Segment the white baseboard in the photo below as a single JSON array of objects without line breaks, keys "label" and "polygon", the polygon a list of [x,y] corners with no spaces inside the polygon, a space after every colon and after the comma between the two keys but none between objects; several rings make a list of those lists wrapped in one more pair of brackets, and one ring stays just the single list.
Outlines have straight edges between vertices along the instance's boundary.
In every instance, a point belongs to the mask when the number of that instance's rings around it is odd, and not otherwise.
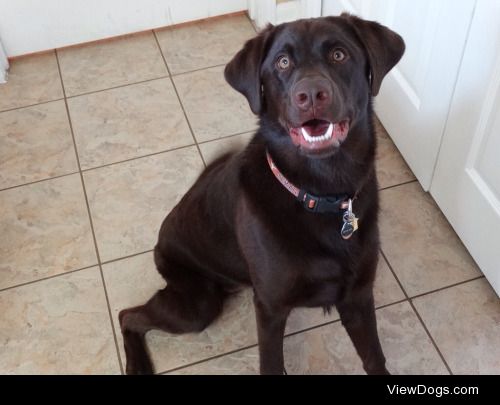
[{"label": "white baseboard", "polygon": [[0,30],[6,54],[11,57],[128,34],[205,18],[246,10],[248,0],[103,0],[0,0]]}]

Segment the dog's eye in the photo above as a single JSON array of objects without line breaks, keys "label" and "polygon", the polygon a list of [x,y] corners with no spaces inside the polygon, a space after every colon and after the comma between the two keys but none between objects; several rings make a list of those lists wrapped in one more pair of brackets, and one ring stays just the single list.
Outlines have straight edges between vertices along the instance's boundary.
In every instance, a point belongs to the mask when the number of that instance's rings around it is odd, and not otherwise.
[{"label": "dog's eye", "polygon": [[347,54],[345,50],[341,48],[336,48],[331,51],[330,56],[331,60],[336,63],[340,63],[344,62],[347,58]]},{"label": "dog's eye", "polygon": [[277,67],[281,70],[285,70],[289,68],[290,66],[290,61],[288,57],[284,55],[283,55],[279,57],[276,62]]}]

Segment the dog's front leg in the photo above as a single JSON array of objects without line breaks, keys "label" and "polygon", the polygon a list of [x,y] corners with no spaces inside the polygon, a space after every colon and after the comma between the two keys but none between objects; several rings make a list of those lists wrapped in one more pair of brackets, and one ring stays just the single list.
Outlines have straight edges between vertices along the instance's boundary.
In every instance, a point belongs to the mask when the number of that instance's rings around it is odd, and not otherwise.
[{"label": "dog's front leg", "polygon": [[254,303],[256,314],[260,361],[260,374],[272,374],[276,375],[283,374],[284,370],[283,343],[284,334],[286,323],[290,310],[282,308],[275,308],[265,304],[254,294]]},{"label": "dog's front leg", "polygon": [[363,362],[363,366],[367,374],[390,374],[384,365],[386,361],[382,350],[378,335],[375,311],[373,298],[373,294],[371,293],[356,298],[349,302],[343,302],[337,305],[337,307],[341,320],[353,343],[358,354]]}]

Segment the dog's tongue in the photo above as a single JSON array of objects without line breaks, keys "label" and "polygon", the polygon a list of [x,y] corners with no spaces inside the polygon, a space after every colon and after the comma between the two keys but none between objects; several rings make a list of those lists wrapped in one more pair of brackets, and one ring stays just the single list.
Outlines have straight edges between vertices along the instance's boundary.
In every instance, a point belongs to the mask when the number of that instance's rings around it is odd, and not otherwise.
[{"label": "dog's tongue", "polygon": [[331,123],[327,121],[323,121],[315,120],[314,121],[310,121],[302,126],[309,136],[320,136],[324,135],[327,131]]}]

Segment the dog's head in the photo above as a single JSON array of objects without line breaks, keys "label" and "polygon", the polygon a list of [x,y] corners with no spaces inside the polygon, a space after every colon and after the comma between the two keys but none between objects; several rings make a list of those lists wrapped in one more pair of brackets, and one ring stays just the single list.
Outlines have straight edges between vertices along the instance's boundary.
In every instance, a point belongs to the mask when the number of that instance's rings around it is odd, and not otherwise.
[{"label": "dog's head", "polygon": [[394,32],[378,23],[364,20],[344,13],[340,17],[328,17],[297,21],[276,26],[269,26],[248,42],[226,66],[225,75],[227,82],[246,97],[253,112],[274,124],[280,129],[274,136],[285,137],[305,155],[315,157],[330,156],[349,137],[349,130],[360,120],[365,119],[371,96],[377,95],[384,77],[401,58],[405,48],[402,38]]}]

